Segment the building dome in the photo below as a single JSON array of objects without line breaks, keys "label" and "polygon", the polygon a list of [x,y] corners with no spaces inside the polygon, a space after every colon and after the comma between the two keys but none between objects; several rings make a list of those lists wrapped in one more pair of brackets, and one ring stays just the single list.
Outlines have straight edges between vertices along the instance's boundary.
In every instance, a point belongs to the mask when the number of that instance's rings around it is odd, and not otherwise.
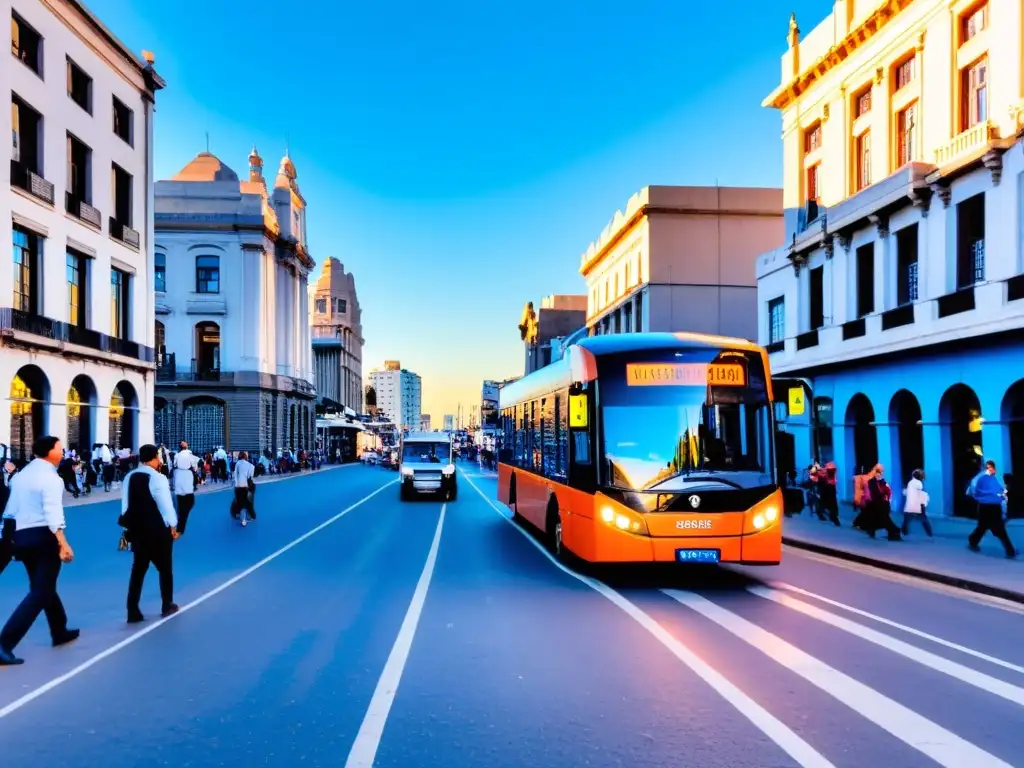
[{"label": "building dome", "polygon": [[176,181],[203,182],[238,182],[239,178],[235,172],[214,155],[208,152],[203,152],[198,155],[177,173],[171,180]]}]

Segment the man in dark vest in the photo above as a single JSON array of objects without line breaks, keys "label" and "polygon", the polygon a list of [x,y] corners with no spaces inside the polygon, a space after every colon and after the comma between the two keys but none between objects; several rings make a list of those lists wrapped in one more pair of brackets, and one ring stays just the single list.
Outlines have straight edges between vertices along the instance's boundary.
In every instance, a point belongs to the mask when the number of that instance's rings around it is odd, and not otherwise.
[{"label": "man in dark vest", "polygon": [[172,561],[173,541],[179,537],[176,527],[178,522],[167,477],[160,472],[161,463],[157,446],[146,444],[139,449],[140,466],[126,477],[123,486],[121,525],[127,529],[127,537],[132,546],[133,560],[127,596],[127,622],[136,623],[145,620],[139,606],[144,579],[151,563],[158,570],[162,605],[161,617],[166,617],[178,612],[178,606],[173,603],[173,572]]}]

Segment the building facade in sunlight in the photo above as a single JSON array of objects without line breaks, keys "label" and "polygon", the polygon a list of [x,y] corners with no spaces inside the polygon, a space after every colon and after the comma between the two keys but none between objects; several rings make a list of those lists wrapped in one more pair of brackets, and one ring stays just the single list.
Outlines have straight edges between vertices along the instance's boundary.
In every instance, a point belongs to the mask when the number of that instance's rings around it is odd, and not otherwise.
[{"label": "building facade in sunlight", "polygon": [[361,311],[357,295],[354,276],[346,271],[340,261],[332,257],[324,261],[322,273],[314,285],[310,285],[310,316],[317,397],[318,402],[327,409],[346,407],[358,414],[363,412],[364,400],[362,369],[362,353],[364,341],[361,322]]},{"label": "building facade in sunlight", "polygon": [[422,400],[421,376],[401,367],[400,361],[386,361],[384,369],[373,369],[370,374],[370,383],[376,394],[378,413],[383,414],[399,429],[416,430],[420,427]]},{"label": "building facade in sunlight", "polygon": [[754,265],[758,254],[783,242],[783,190],[755,188],[650,186],[635,194],[581,257],[580,272],[587,282],[587,325],[591,334],[691,331],[755,339],[757,335],[757,290]]},{"label": "building facade in sunlight", "polygon": [[780,463],[804,467],[814,459],[835,461],[844,479],[843,496],[852,495],[852,474],[881,461],[894,485],[903,485],[916,467],[925,469],[934,513],[973,513],[964,492],[982,457],[995,459],[1000,472],[1024,473],[1024,151],[1020,139],[1024,121],[1024,62],[1022,3],[990,0],[898,0],[886,3],[846,0],[804,37],[792,18],[780,85],[764,102],[781,113],[786,225],[785,244],[758,259],[759,338],[770,350],[774,376],[789,388],[811,388],[788,415],[779,444]]},{"label": "building facade in sunlight", "polygon": [[0,383],[7,399],[0,411],[0,451],[20,461],[30,459],[32,439],[49,433],[60,438],[66,446],[85,451],[97,442],[134,449],[151,440],[155,372],[152,278],[153,259],[152,148],[155,94],[165,85],[154,69],[152,54],[135,55],[79,3],[44,3],[32,1],[5,5],[11,21],[11,54],[0,58],[0,84],[11,105],[2,124],[12,141],[0,167],[10,172],[0,197],[0,234],[11,247],[2,249],[9,263],[0,270]]},{"label": "building facade in sunlight", "polygon": [[[584,328],[587,315],[587,299],[585,295],[553,295],[542,297],[540,308],[533,311],[532,301],[527,305],[530,309],[524,309],[524,319],[520,320],[521,335],[525,335],[524,342],[524,374],[528,374],[561,358],[561,350],[564,341]],[[486,394],[481,400],[488,400]],[[487,385],[486,381],[483,387],[486,391]],[[496,401],[493,408],[497,408]]]},{"label": "building facade in sunlight", "polygon": [[264,180],[262,159],[254,147],[245,181],[214,155],[203,151],[170,180],[157,182],[155,192],[156,228],[156,339],[158,352],[156,416],[156,440],[172,445],[185,438],[197,453],[221,445],[234,450],[262,451],[313,447],[315,412],[307,282],[314,263],[306,242],[306,203],[299,190],[294,163],[285,154],[272,189]]}]

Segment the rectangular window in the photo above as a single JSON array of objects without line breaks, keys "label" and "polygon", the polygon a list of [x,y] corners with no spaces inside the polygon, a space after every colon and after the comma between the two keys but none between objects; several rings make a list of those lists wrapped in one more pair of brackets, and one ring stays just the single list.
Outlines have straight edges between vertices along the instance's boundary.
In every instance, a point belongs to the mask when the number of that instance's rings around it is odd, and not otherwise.
[{"label": "rectangular window", "polygon": [[133,192],[133,178],[128,172],[115,163],[112,163],[112,190],[114,213],[114,217],[117,223],[129,228],[133,228],[133,208],[132,204]]},{"label": "rectangular window", "polygon": [[914,79],[916,71],[916,58],[912,57],[899,64],[895,69],[894,84],[894,90],[898,91],[911,83]]},{"label": "rectangular window", "polygon": [[820,165],[816,164],[806,169],[806,198],[808,202],[816,202],[819,198],[819,173]]},{"label": "rectangular window", "polygon": [[983,58],[962,71],[962,130],[967,130],[988,120],[987,113],[987,59]]},{"label": "rectangular window", "polygon": [[130,275],[122,270],[111,268],[110,319],[111,326],[110,331],[111,336],[122,339],[128,339]]},{"label": "rectangular window", "polygon": [[166,256],[162,253],[156,253],[154,261],[154,283],[156,292],[166,292]]},{"label": "rectangular window", "polygon": [[67,133],[67,191],[70,197],[68,210],[77,213],[80,209],[76,206],[71,208],[70,202],[83,202],[91,205],[91,149],[71,133]]},{"label": "rectangular window", "polygon": [[345,314],[347,310],[347,299],[338,299],[338,310],[337,310],[339,314]]},{"label": "rectangular window", "polygon": [[965,43],[987,29],[988,25],[988,4],[984,3],[968,13],[961,17],[961,45]]},{"label": "rectangular window", "polygon": [[899,306],[915,303],[918,299],[918,224],[913,224],[896,233],[897,257],[897,302]]},{"label": "rectangular window", "polygon": [[823,265],[810,270],[809,290],[810,289],[809,303],[810,317],[810,330],[816,330],[824,327],[824,296],[823,273]]},{"label": "rectangular window", "polygon": [[805,133],[805,153],[809,154],[819,149],[822,145],[822,128],[819,122],[808,129]]},{"label": "rectangular window", "polygon": [[92,79],[77,65],[68,57],[66,63],[67,94],[77,105],[90,114],[92,113]]},{"label": "rectangular window", "polygon": [[912,104],[897,114],[897,166],[901,167],[916,159],[915,135],[916,127],[916,104]]},{"label": "rectangular window", "polygon": [[13,56],[21,61],[38,75],[43,76],[43,40],[39,33],[25,22],[20,16],[12,12],[11,25],[11,51]]},{"label": "rectangular window", "polygon": [[783,297],[779,297],[768,301],[768,313],[769,325],[768,344],[776,344],[784,342],[785,336],[785,306]]},{"label": "rectangular window", "polygon": [[72,325],[82,328],[87,327],[86,319],[87,305],[87,257],[70,250],[66,254],[66,269],[68,289],[68,322]]},{"label": "rectangular window", "polygon": [[856,150],[857,154],[856,161],[857,166],[856,171],[857,192],[871,185],[871,135],[870,131],[866,131],[856,138]]},{"label": "rectangular window", "polygon": [[871,109],[871,99],[872,93],[870,87],[856,98],[855,117],[860,117],[869,113]]},{"label": "rectangular window", "polygon": [[215,294],[219,293],[219,256],[198,256],[196,259],[196,293],[205,294]]},{"label": "rectangular window", "polygon": [[957,205],[957,289],[963,289],[985,280],[985,194],[981,193],[965,200]]},{"label": "rectangular window", "polygon": [[[12,128],[13,150],[12,161],[18,165],[23,174],[26,170],[42,177],[42,155],[43,123],[42,116],[24,101],[12,94]],[[19,186],[18,182],[12,178],[12,182]]]},{"label": "rectangular window", "polygon": [[634,309],[635,315],[635,321],[634,325],[636,333],[640,333],[644,331],[643,318],[643,293],[637,293],[635,299],[635,305]]},{"label": "rectangular window", "polygon": [[133,126],[133,111],[128,107],[115,96],[113,100],[112,118],[113,132],[129,145],[133,146],[134,135]]},{"label": "rectangular window", "polygon": [[856,252],[856,266],[857,280],[856,284],[857,298],[857,318],[864,317],[871,314],[874,310],[874,284],[875,264],[874,243],[869,243],[858,248]]},{"label": "rectangular window", "polygon": [[327,298],[317,298],[316,301],[316,312],[319,314],[327,314]]},{"label": "rectangular window", "polygon": [[39,314],[41,310],[39,283],[39,267],[41,244],[41,238],[32,232],[13,226],[13,309],[32,314]]}]

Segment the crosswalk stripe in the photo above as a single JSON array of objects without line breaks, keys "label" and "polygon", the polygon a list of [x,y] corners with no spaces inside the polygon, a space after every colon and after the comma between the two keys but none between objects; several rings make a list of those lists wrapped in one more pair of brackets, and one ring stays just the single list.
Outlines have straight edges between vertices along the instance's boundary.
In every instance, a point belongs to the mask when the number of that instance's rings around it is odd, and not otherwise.
[{"label": "crosswalk stripe", "polygon": [[761,628],[744,618],[692,592],[666,589],[664,593],[712,621],[852,709],[881,728],[946,768],[1012,768],[1009,764],[928,719],[821,661],[779,637]]},{"label": "crosswalk stripe", "polygon": [[799,587],[785,583],[777,582],[772,585],[777,589],[784,590],[805,596],[863,617],[948,648],[1010,670],[1024,674],[1024,667],[947,640],[869,612],[845,604]]},{"label": "crosswalk stripe", "polygon": [[748,592],[789,608],[912,660],[997,696],[1024,706],[1024,689],[998,679],[922,649],[900,640],[775,590],[763,587],[749,587]]}]

